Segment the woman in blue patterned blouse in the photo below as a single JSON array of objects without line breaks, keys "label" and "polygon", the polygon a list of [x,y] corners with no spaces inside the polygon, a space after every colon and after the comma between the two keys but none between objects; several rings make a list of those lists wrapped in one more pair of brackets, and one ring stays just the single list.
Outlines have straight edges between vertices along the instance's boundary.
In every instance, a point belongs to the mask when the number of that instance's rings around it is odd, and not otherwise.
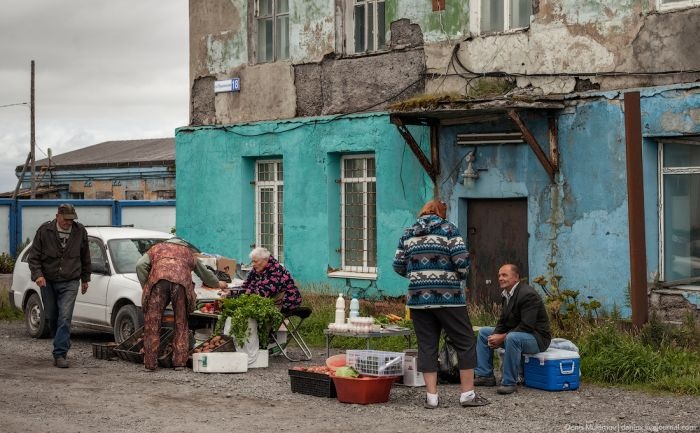
[{"label": "woman in blue patterned blouse", "polygon": [[437,390],[438,352],[441,329],[445,331],[456,349],[461,386],[460,404],[465,407],[483,406],[490,402],[474,392],[474,368],[476,364],[475,339],[468,313],[464,293],[460,282],[465,279],[469,265],[469,252],[457,227],[446,219],[447,205],[439,200],[430,200],[422,208],[415,223],[406,229],[399,242],[393,263],[394,270],[400,275],[409,279],[407,302],[413,322],[418,346],[418,371],[423,372],[427,393],[424,406],[430,410],[439,406]]},{"label": "woman in blue patterned blouse", "polygon": [[274,299],[276,304],[281,307],[282,313],[292,311],[301,305],[301,294],[289,272],[276,260],[266,248],[258,247],[250,252],[249,256],[252,262],[253,269],[249,273],[245,281],[242,286],[246,294],[257,294],[261,296]]}]

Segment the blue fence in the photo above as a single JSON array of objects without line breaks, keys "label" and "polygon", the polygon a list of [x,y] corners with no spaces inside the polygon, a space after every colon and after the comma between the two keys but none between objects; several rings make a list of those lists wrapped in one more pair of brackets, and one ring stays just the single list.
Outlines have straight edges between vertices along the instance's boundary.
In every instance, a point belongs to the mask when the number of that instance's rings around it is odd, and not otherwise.
[{"label": "blue fence", "polygon": [[28,239],[32,239],[36,230],[43,222],[52,220],[55,216],[58,205],[62,203],[69,203],[74,205],[78,214],[78,221],[85,225],[132,225],[137,228],[156,230],[168,232],[175,227],[175,200],[148,201],[134,200],[122,201],[108,200],[22,200],[0,199],[0,253],[8,253],[13,256],[17,253],[17,247]]}]

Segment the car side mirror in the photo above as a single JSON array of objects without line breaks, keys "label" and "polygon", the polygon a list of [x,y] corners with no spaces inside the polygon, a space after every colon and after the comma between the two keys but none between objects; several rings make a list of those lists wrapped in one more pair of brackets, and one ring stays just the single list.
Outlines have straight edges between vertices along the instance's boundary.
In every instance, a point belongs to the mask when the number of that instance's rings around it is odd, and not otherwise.
[{"label": "car side mirror", "polygon": [[91,262],[91,272],[93,273],[105,275],[109,275],[110,274],[108,266],[106,262]]}]

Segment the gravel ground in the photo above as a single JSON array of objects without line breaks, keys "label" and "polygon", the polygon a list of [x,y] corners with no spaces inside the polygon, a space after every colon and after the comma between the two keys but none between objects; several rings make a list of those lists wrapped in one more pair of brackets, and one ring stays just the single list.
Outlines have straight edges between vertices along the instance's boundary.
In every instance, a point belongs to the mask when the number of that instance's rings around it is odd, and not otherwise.
[{"label": "gravel ground", "polygon": [[[291,393],[288,370],[293,364],[280,357],[271,357],[269,368],[252,370],[244,374],[200,374],[190,371],[159,370],[155,373],[147,373],[142,366],[122,361],[99,360],[92,357],[92,342],[108,342],[111,336],[90,331],[75,330],[69,358],[71,369],[58,369],[52,366],[51,341],[31,339],[26,335],[22,321],[0,322],[0,432],[218,432],[227,430],[266,432],[302,431],[309,432],[351,432],[478,431],[482,432],[559,431],[699,431],[698,398],[648,394],[583,384],[579,390],[559,393],[540,391],[523,387],[510,397],[497,395],[494,388],[479,389],[493,404],[480,408],[461,408],[458,403],[459,390],[456,385],[441,385],[440,391],[443,407],[433,410],[422,409],[425,389],[394,385],[389,403],[362,406],[341,403],[336,400]],[[314,361],[302,365],[320,364],[325,358],[323,349],[314,349]]]}]

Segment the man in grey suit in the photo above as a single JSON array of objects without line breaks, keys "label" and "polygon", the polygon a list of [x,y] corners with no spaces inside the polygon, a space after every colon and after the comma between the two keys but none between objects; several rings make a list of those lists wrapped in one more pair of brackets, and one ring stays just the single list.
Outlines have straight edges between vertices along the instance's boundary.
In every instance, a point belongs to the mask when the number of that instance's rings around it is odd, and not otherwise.
[{"label": "man in grey suit", "polygon": [[522,370],[522,354],[532,354],[546,351],[551,340],[548,314],[540,297],[529,285],[520,282],[520,273],[518,267],[512,264],[505,264],[499,269],[498,280],[503,295],[502,312],[496,327],[484,327],[480,329],[477,341],[477,364],[474,383],[478,386],[496,386],[496,381],[493,370],[493,350],[500,347],[506,351],[503,360],[503,372],[500,385],[496,391],[500,394],[510,394],[516,391],[517,379]]}]

